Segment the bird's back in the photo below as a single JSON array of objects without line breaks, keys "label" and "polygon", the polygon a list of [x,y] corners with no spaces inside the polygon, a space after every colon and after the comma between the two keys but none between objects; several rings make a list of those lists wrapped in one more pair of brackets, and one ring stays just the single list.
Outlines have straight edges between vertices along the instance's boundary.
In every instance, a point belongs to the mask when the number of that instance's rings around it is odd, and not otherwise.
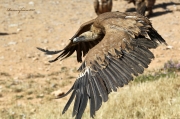
[{"label": "bird's back", "polygon": [[[146,34],[147,31],[151,24],[149,20],[145,17],[141,15],[136,13],[131,13],[113,12],[109,13],[111,12],[107,13],[106,13],[99,15],[100,16],[95,19],[93,26],[97,28],[101,28],[102,32],[104,32],[105,36],[100,42],[91,49],[90,50],[86,57],[86,61],[87,65],[94,60],[96,60],[97,56],[101,57],[102,61],[104,60],[104,56],[108,54],[109,53],[116,55],[115,51],[114,50],[115,48],[119,49],[121,47],[126,47],[124,43],[123,39],[127,41],[128,42],[130,42],[130,39],[133,38],[137,37],[140,35]],[[139,23],[137,23],[141,21],[144,22],[143,24]],[[141,29],[142,27],[142,31]]]}]

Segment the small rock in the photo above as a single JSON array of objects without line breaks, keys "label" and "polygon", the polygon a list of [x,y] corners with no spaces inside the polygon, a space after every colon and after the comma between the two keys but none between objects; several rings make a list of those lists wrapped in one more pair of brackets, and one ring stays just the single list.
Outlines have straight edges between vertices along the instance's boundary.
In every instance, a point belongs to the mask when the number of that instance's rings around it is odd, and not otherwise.
[{"label": "small rock", "polygon": [[[14,80],[20,80],[19,79],[19,77],[14,77]],[[16,82],[18,81],[15,81]]]},{"label": "small rock", "polygon": [[4,59],[4,56],[1,56],[0,59]]},{"label": "small rock", "polygon": [[41,67],[39,67],[38,70],[43,70],[43,68]]},{"label": "small rock", "polygon": [[26,56],[27,58],[31,58],[33,57],[29,54],[27,54]]},{"label": "small rock", "polygon": [[16,45],[18,43],[16,42],[12,41],[7,44],[9,45]]},{"label": "small rock", "polygon": [[51,64],[47,61],[44,61],[45,66],[46,65],[50,65]]},{"label": "small rock", "polygon": [[38,11],[35,11],[34,14],[40,14],[42,12]]},{"label": "small rock", "polygon": [[50,55],[46,55],[47,58],[52,58],[54,56]]},{"label": "small rock", "polygon": [[41,57],[40,53],[35,53],[35,55],[39,57],[40,55]]},{"label": "small rock", "polygon": [[58,90],[51,93],[51,94],[55,96],[56,97],[58,97],[64,95],[64,91],[63,93],[60,89]]},{"label": "small rock", "polygon": [[39,94],[41,95],[37,95],[37,98],[43,98],[44,96],[44,94]]},{"label": "small rock", "polygon": [[22,29],[19,28],[15,31],[19,32],[23,30]]},{"label": "small rock", "polygon": [[19,25],[17,24],[10,24],[9,27],[17,27]]},{"label": "small rock", "polygon": [[58,85],[56,84],[51,84],[51,87],[54,88]]},{"label": "small rock", "polygon": [[11,112],[11,115],[15,115],[15,112]]},{"label": "small rock", "polygon": [[36,109],[31,109],[30,113],[32,113],[36,112]]},{"label": "small rock", "polygon": [[65,43],[61,43],[61,46],[65,46]]},{"label": "small rock", "polygon": [[35,2],[31,1],[27,4],[32,5],[34,5],[34,3]]},{"label": "small rock", "polygon": [[46,80],[48,83],[51,79],[50,78],[46,78]]},{"label": "small rock", "polygon": [[35,57],[31,59],[34,61],[39,59],[40,58]]},{"label": "small rock", "polygon": [[44,41],[41,42],[47,44],[49,42],[46,38]]},{"label": "small rock", "polygon": [[172,46],[168,46],[167,45],[166,50],[171,49],[174,47]]}]

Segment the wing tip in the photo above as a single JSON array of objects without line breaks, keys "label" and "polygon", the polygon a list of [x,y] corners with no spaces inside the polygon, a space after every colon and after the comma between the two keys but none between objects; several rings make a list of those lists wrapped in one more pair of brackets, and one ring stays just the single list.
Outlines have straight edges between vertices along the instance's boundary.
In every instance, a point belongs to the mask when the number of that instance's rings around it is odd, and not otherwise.
[{"label": "wing tip", "polygon": [[38,47],[36,47],[37,49],[43,52],[47,55],[52,55],[62,52],[63,50],[52,51],[46,50],[42,48]]}]

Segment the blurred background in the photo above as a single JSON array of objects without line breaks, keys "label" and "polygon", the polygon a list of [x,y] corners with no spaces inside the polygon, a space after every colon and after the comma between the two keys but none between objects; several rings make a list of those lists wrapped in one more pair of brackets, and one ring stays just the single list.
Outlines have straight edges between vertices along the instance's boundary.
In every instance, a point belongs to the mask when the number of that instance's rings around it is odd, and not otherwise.
[{"label": "blurred background", "polygon": [[[0,3],[0,86],[0,119],[72,119],[71,115],[72,105],[65,115],[60,114],[68,97],[56,100],[52,99],[57,95],[66,92],[72,85],[78,75],[76,70],[79,68],[80,64],[76,62],[76,54],[65,60],[52,63],[47,62],[57,56],[46,56],[35,48],[40,47],[51,50],[63,49],[68,44],[69,40],[83,23],[97,17],[96,13],[94,11],[93,0],[33,0],[1,0]],[[180,119],[180,80],[179,76],[180,66],[180,0],[157,0],[153,9],[153,14],[150,18],[153,26],[166,41],[169,46],[161,45],[156,49],[151,50],[155,54],[155,58],[146,70],[144,74],[141,75],[128,85],[118,90],[118,93],[113,93],[109,96],[110,100],[104,104],[96,114],[95,119],[151,119],[171,119],[169,118]],[[124,0],[113,0],[113,7],[112,11],[118,11],[122,12],[129,11],[135,11],[133,3],[129,4]],[[89,106],[85,112],[83,118],[89,119]],[[22,11],[15,11],[17,10],[24,10]]]}]

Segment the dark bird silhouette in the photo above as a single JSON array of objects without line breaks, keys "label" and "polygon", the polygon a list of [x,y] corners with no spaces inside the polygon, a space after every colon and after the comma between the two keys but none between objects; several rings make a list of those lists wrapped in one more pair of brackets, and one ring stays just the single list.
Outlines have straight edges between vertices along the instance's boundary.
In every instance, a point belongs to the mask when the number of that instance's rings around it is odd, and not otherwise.
[{"label": "dark bird silhouette", "polygon": [[143,15],[145,15],[145,13],[146,9],[148,12],[146,15],[147,16],[153,15],[151,14],[153,13],[152,9],[154,5],[156,0],[125,0],[129,2],[127,3],[133,3],[135,5],[136,9],[137,12]]},{"label": "dark bird silhouette", "polygon": [[111,12],[113,4],[113,1],[111,0],[94,0],[94,8],[97,15],[107,12]]},{"label": "dark bird silhouette", "polygon": [[[68,92],[59,98],[66,96],[72,92],[71,96],[66,104],[62,113],[65,113],[68,109],[73,100],[75,100],[73,109],[72,116],[76,116],[76,119],[81,119],[83,113],[87,105],[88,99],[90,103],[90,116],[94,117],[96,111],[101,107],[102,103],[108,101],[108,94],[114,91],[116,92],[118,87],[122,87],[127,84],[133,79],[133,75],[138,77],[138,74],[142,74],[145,68],[147,68],[154,56],[152,52],[148,49],[156,48],[158,45],[158,43],[162,43],[166,44],[165,40],[161,37],[153,27],[148,18],[136,13],[107,12],[100,15],[96,18],[88,22],[84,23],[70,40],[70,42],[63,50],[55,51],[51,51],[40,48],[37,48],[49,55],[60,53],[58,57],[50,61],[51,62],[57,61],[58,59],[62,60],[70,56],[76,51],[77,57],[77,61],[82,63],[78,70],[80,74]],[[82,61],[82,57],[86,55],[86,56],[83,62]]]},{"label": "dark bird silhouette", "polygon": [[10,33],[0,32],[0,36],[2,35],[6,35],[17,34],[14,32],[15,33]]}]

